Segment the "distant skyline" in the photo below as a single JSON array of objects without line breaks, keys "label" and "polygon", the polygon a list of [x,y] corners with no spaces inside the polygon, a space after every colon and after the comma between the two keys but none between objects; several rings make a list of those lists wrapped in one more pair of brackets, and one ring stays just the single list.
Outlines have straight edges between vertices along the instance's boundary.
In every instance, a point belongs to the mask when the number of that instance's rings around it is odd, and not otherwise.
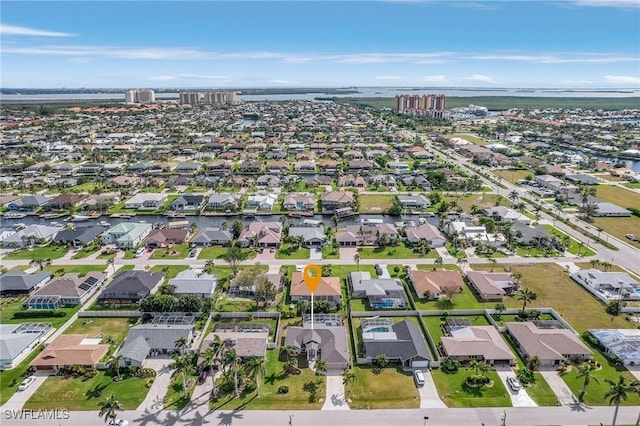
[{"label": "distant skyline", "polygon": [[3,1],[1,6],[0,41],[0,86],[7,88],[72,88],[151,87],[160,88],[333,87],[356,86],[610,88],[640,88],[640,0],[474,1],[393,0],[340,2],[336,1],[199,1],[191,2],[159,1]]}]

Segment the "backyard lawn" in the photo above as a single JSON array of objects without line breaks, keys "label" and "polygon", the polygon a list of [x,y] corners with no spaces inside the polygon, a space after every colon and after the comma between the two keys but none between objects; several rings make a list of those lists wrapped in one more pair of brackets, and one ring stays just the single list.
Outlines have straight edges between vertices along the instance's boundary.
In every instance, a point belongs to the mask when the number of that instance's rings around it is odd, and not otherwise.
[{"label": "backyard lawn", "polygon": [[[439,345],[443,336],[443,333],[440,325],[444,323],[441,316],[423,316],[423,319],[427,327],[428,331],[436,345]],[[452,315],[448,318],[462,319],[466,319],[474,326],[485,326],[490,325],[488,321],[484,315],[468,316],[456,316]]]},{"label": "backyard lawn", "polygon": [[[628,322],[621,316],[613,319],[606,313],[604,304],[571,279],[562,267],[554,263],[542,263],[531,265],[517,265],[493,268],[496,272],[500,272],[511,267],[513,272],[518,272],[522,274],[520,288],[528,288],[537,294],[537,299],[528,303],[527,308],[552,307],[580,333],[591,328],[630,328],[634,325]],[[522,308],[522,303],[515,296],[505,297],[503,303],[509,308]],[[474,264],[472,269],[489,271],[491,265],[487,264]]]},{"label": "backyard lawn", "polygon": [[356,375],[356,380],[353,382],[351,392],[348,397],[353,401],[350,403],[351,409],[408,409],[419,408],[420,404],[419,394],[414,382],[411,372],[407,372],[391,367],[376,370],[371,367],[358,366],[353,369]]},{"label": "backyard lawn", "polygon": [[496,170],[492,171],[493,174],[506,180],[512,183],[516,183],[519,179],[524,179],[528,176],[534,177],[534,173],[529,170],[507,170],[504,169],[500,170]]},{"label": "backyard lawn", "polygon": [[100,370],[95,377],[88,380],[59,376],[49,376],[24,406],[25,409],[54,409],[63,407],[72,411],[93,410],[99,410],[99,403],[112,393],[118,401],[123,404],[125,410],[135,410],[144,399],[149,389],[148,384],[152,378],[142,379],[131,377],[118,381],[113,380],[112,373]]},{"label": "backyard lawn", "polygon": [[130,328],[134,325],[138,318],[92,318],[84,317],[78,319],[74,322],[65,330],[65,334],[85,334],[90,338],[102,335],[104,339],[110,338],[113,342],[112,347],[117,347],[125,338],[128,333]]},{"label": "backyard lawn", "polygon": [[77,273],[81,276],[83,276],[90,272],[95,271],[103,272],[107,269],[107,265],[48,265],[43,268],[56,276],[61,276],[67,273]]},{"label": "backyard lawn", "polygon": [[[198,259],[206,259],[204,260],[213,259],[222,259],[222,257],[230,249],[227,247],[217,245],[213,246],[202,248],[198,256]],[[242,249],[248,255],[248,259],[255,258],[257,254],[255,250],[249,249]]]},{"label": "backyard lawn", "polygon": [[369,247],[359,248],[358,253],[361,259],[398,259],[421,258],[432,258],[434,259],[438,257],[438,253],[435,249],[431,249],[428,254],[425,255],[414,251],[414,249],[401,242],[398,246],[376,247]]},{"label": "backyard lawn", "polygon": [[159,248],[154,250],[150,257],[152,259],[185,259],[190,250],[189,246],[186,244],[177,244],[169,248]]},{"label": "backyard lawn", "polygon": [[277,249],[275,257],[277,259],[293,259],[308,260],[310,256],[310,249],[305,247],[301,247],[295,250],[292,245],[287,243],[283,243],[279,249]]},{"label": "backyard lawn", "polygon": [[68,251],[67,246],[51,245],[41,247],[27,248],[17,250],[7,254],[3,259],[6,260],[19,260],[26,259],[24,260],[41,259],[58,259],[64,256]]},{"label": "backyard lawn", "polygon": [[471,206],[476,205],[479,209],[495,206],[497,201],[499,201],[501,205],[509,205],[512,203],[500,195],[489,193],[483,193],[481,194],[459,195],[454,196],[448,195],[442,197],[450,203],[454,201],[467,213],[471,213]]},{"label": "backyard lawn", "polygon": [[[266,409],[271,410],[307,410],[320,409],[323,403],[319,401],[325,398],[325,379],[320,376],[316,376],[314,372],[307,367],[306,361],[303,357],[299,358],[298,368],[302,371],[300,375],[284,375],[284,363],[278,359],[279,350],[267,350],[266,361],[266,373],[263,378],[260,378],[259,395],[254,392],[242,394],[238,399],[223,397],[210,403],[210,408],[220,410],[232,410],[240,408],[245,409],[262,410]],[[311,398],[312,394],[308,391],[312,382],[316,382],[322,378],[322,384],[316,391],[315,398]],[[277,389],[282,386],[287,386],[289,390],[287,394],[278,394]]]},{"label": "backyard lawn", "polygon": [[385,213],[392,207],[393,201],[396,197],[395,195],[379,194],[362,194],[358,196],[359,212],[365,214],[381,214]]},{"label": "backyard lawn", "polygon": [[417,309],[422,311],[427,310],[442,310],[465,309],[482,309],[484,307],[476,298],[466,285],[462,287],[462,293],[456,293],[451,301],[446,298],[431,300],[424,298],[418,298],[418,297],[413,286],[410,282],[407,286],[410,290]]},{"label": "backyard lawn", "polygon": [[506,389],[495,371],[491,371],[487,375],[493,382],[492,386],[484,386],[480,388],[470,387],[465,383],[467,377],[474,373],[461,368],[456,374],[448,374],[440,369],[436,369],[431,372],[435,384],[440,396],[448,407],[453,408],[480,407],[508,407],[512,406]]}]

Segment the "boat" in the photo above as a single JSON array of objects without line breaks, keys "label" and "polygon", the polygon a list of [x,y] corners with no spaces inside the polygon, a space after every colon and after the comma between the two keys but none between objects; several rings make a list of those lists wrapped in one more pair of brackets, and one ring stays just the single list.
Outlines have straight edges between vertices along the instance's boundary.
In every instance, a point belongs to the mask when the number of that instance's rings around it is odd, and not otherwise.
[{"label": "boat", "polygon": [[135,216],[135,214],[111,214],[110,217],[112,218],[129,219]]},{"label": "boat", "polygon": [[40,215],[40,218],[45,219],[54,219],[61,218],[67,215],[66,213],[48,213]]},{"label": "boat", "polygon": [[72,215],[68,220],[72,222],[79,222],[86,221],[90,219],[90,217],[85,215]]},{"label": "boat", "polygon": [[185,218],[186,216],[186,214],[182,213],[172,212],[169,212],[165,213],[165,217],[166,216],[174,218]]},{"label": "boat", "polygon": [[99,222],[99,225],[105,227],[109,227],[112,225],[108,222],[103,220]]},{"label": "boat", "polygon": [[310,211],[292,211],[288,213],[289,218],[290,217],[312,217],[314,216],[314,212]]},{"label": "boat", "polygon": [[383,224],[384,222],[384,220],[382,219],[378,219],[364,218],[360,220],[362,224]]},{"label": "boat", "polygon": [[9,211],[11,212],[7,212],[4,216],[4,219],[21,219],[27,217],[28,215],[27,213],[17,212]]},{"label": "boat", "polygon": [[101,213],[97,212],[92,212],[89,214],[89,218],[92,219],[96,219],[100,217],[101,215]]}]

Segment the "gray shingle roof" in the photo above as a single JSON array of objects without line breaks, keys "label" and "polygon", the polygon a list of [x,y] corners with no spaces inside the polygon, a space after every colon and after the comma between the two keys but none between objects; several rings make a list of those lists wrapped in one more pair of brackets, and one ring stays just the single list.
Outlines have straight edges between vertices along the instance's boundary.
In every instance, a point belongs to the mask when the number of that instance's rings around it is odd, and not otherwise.
[{"label": "gray shingle roof", "polygon": [[11,291],[30,291],[35,285],[49,277],[49,272],[45,271],[40,271],[33,274],[29,274],[21,270],[11,270],[0,276],[0,292]]},{"label": "gray shingle roof", "polygon": [[392,328],[396,335],[396,339],[384,340],[364,340],[366,356],[374,359],[379,355],[383,354],[390,358],[398,358],[404,361],[418,357],[431,361],[431,355],[426,345],[425,340],[418,327],[414,324],[405,320],[394,324]]}]

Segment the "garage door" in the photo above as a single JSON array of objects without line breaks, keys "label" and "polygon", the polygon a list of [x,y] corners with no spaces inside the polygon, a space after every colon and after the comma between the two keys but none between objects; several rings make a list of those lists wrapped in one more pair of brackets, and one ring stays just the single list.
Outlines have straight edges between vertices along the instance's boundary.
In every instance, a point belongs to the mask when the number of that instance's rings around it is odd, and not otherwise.
[{"label": "garage door", "polygon": [[415,368],[428,368],[429,366],[429,362],[428,360],[424,361],[417,361],[417,360],[412,362],[412,367]]}]

